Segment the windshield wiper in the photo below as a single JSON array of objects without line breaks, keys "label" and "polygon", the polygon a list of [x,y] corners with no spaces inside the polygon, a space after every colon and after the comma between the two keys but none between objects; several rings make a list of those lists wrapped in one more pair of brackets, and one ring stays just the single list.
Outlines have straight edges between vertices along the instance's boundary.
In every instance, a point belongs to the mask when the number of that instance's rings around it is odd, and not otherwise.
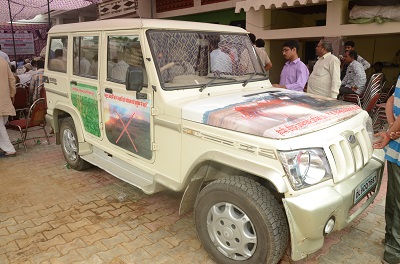
[{"label": "windshield wiper", "polygon": [[212,80],[211,80],[207,83],[202,86],[201,87],[199,90],[201,92],[214,82],[218,77],[212,77]]},{"label": "windshield wiper", "polygon": [[201,87],[199,90],[201,92],[206,88],[211,85],[211,84],[215,82],[215,80],[219,79],[230,80],[234,80],[236,81],[237,79],[233,77],[220,75],[218,75],[214,77],[208,77],[213,79],[211,80],[207,83],[202,86]]},{"label": "windshield wiper", "polygon": [[245,87],[255,75],[259,74],[265,76],[266,76],[266,73],[255,72],[243,83],[243,87]]}]

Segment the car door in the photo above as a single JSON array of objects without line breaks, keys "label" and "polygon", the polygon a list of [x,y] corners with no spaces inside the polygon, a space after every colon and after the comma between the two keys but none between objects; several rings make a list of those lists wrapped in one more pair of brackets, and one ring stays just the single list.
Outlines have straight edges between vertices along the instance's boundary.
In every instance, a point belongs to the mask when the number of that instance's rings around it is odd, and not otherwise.
[{"label": "car door", "polygon": [[[109,146],[113,153],[132,155],[147,162],[152,162],[154,158],[152,148],[152,118],[151,114],[152,102],[152,93],[147,86],[147,77],[144,65],[140,37],[139,32],[125,31],[117,32],[105,32],[103,38],[103,43],[106,43],[105,50],[102,55],[103,62],[101,72],[103,81],[101,83],[102,107],[101,107],[104,125],[103,130],[105,137],[105,143]],[[130,91],[126,89],[126,74],[129,67],[142,67],[144,74],[144,84],[141,94],[146,96],[138,97],[136,91]]]}]

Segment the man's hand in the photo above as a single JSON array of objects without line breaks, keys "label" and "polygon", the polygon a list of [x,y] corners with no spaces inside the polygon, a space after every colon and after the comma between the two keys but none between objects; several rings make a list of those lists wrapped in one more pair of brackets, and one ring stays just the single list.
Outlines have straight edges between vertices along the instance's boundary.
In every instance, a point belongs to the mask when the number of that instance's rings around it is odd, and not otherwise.
[{"label": "man's hand", "polygon": [[387,133],[385,132],[379,132],[375,134],[374,133],[374,137],[379,137],[379,139],[377,141],[373,142],[373,148],[376,149],[380,149],[384,148],[389,142],[390,140],[391,139],[387,137]]},{"label": "man's hand", "polygon": [[273,87],[280,88],[287,88],[285,86],[277,84],[272,84]]}]

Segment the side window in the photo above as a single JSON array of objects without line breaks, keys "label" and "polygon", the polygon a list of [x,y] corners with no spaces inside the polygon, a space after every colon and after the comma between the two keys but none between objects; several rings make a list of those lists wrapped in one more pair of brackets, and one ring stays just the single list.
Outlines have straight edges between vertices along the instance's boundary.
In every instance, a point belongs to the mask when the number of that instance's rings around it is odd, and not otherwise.
[{"label": "side window", "polygon": [[73,37],[73,74],[76,75],[97,79],[98,73],[98,40],[99,40],[98,36],[87,36],[83,37]]},{"label": "side window", "polygon": [[143,57],[141,49],[139,36],[135,35],[130,36],[108,36],[107,53],[108,62],[107,71],[107,80],[118,83],[125,83],[127,70],[128,70],[129,66],[137,66],[142,67],[144,75],[144,83],[147,87],[147,77],[144,65]]},{"label": "side window", "polygon": [[67,46],[68,48],[67,42],[68,38],[67,36],[63,36],[61,37],[52,37],[50,40],[50,47],[48,51],[48,69],[54,71],[63,72],[65,73],[67,69]]}]

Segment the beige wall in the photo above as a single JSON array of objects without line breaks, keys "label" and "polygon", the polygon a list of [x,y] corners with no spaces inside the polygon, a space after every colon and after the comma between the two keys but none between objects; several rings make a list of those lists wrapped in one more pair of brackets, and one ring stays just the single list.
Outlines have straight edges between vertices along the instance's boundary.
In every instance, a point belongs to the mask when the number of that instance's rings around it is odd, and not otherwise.
[{"label": "beige wall", "polygon": [[272,29],[296,28],[307,27],[311,27],[315,26],[316,20],[326,19],[326,14],[310,15],[304,15],[291,12],[281,9],[278,10],[273,10],[271,13],[271,20],[266,20],[265,22],[266,26],[270,24]]}]

